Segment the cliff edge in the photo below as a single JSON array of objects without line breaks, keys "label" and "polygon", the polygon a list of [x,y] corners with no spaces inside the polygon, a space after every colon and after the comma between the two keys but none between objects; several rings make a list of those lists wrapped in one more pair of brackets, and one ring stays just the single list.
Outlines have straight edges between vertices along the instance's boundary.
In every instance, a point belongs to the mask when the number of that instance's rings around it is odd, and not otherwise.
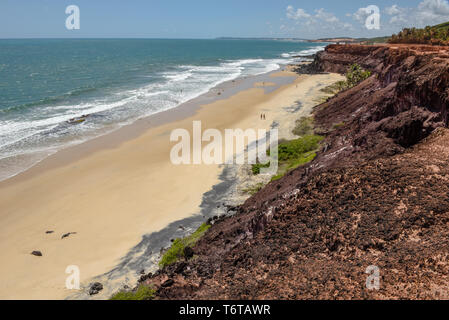
[{"label": "cliff edge", "polygon": [[[449,47],[392,45],[369,46],[357,45],[331,45],[318,55],[312,65],[316,72],[345,72],[350,64],[357,63],[372,72],[372,76],[355,87],[341,93],[317,107],[314,114],[316,128],[326,138],[318,155],[314,161],[289,173],[282,179],[271,183],[238,208],[234,216],[217,220],[194,248],[195,259],[177,263],[142,279],[144,283],[156,288],[156,299],[449,299],[449,136],[448,123]],[[366,289],[366,268],[375,265],[380,271],[380,290]]]}]

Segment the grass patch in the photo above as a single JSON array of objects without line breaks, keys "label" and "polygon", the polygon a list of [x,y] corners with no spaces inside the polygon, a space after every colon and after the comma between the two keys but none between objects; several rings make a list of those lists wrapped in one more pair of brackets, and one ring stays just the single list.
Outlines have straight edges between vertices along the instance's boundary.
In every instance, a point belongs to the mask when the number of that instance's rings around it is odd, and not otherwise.
[{"label": "grass patch", "polygon": [[286,173],[312,161],[316,156],[316,152],[309,152],[304,154],[300,156],[300,158],[286,162],[280,164],[277,175],[273,177],[272,177],[271,181],[275,181],[281,179]]},{"label": "grass patch", "polygon": [[299,159],[305,155],[305,154],[318,149],[319,144],[323,139],[323,137],[315,135],[307,135],[303,137],[295,140],[283,142],[279,145],[279,162],[288,162],[295,161]]},{"label": "grass patch", "polygon": [[[272,178],[273,181],[280,179],[288,172],[313,160],[316,156],[316,152],[319,148],[319,144],[324,138],[317,135],[306,135],[301,138],[289,141],[284,141],[279,144],[278,152],[279,166],[277,175]],[[260,168],[263,166],[269,167],[270,164],[263,165],[259,164],[255,164],[253,167],[253,173],[256,175],[260,173]]]},{"label": "grass patch", "polygon": [[347,89],[347,82],[342,80],[343,81],[339,81],[320,90],[321,91],[329,95],[334,95],[346,89]]},{"label": "grass patch", "polygon": [[258,164],[253,164],[252,167],[252,171],[253,175],[259,175],[261,171],[262,168],[268,168],[270,167],[270,163],[265,164],[257,163]]},{"label": "grass patch", "polygon": [[152,300],[155,296],[155,290],[149,287],[144,285],[140,285],[136,291],[122,291],[117,293],[110,298],[110,300]]},{"label": "grass patch", "polygon": [[[264,187],[264,183],[257,183],[257,184],[248,188],[242,190],[244,194],[245,193],[251,195],[253,195],[257,193]],[[259,169],[259,174],[260,172],[260,167]]]},{"label": "grass patch", "polygon": [[321,96],[323,97],[318,97],[313,99],[313,101],[316,105],[320,105],[328,101],[329,99],[329,97],[325,96]]},{"label": "grass patch", "polygon": [[295,124],[295,128],[292,131],[293,134],[297,136],[302,136],[309,135],[313,134],[314,122],[314,118],[312,117],[302,117],[301,119],[297,120]]},{"label": "grass patch", "polygon": [[162,257],[159,263],[159,267],[163,268],[172,264],[176,262],[180,259],[184,257],[184,249],[187,247],[193,247],[198,241],[206,232],[211,226],[205,223],[199,227],[193,234],[185,238],[181,239],[177,239],[173,242],[172,246],[168,249]]},{"label": "grass patch", "polygon": [[338,129],[344,126],[346,124],[343,122],[341,122],[333,125],[333,129],[337,130]]}]

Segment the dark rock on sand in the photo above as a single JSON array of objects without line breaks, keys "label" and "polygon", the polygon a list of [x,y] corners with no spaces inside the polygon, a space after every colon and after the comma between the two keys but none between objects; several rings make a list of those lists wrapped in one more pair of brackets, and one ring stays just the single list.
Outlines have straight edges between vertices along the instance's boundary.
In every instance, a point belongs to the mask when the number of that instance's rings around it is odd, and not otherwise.
[{"label": "dark rock on sand", "polygon": [[38,257],[42,257],[42,255],[41,251],[33,251],[31,254]]},{"label": "dark rock on sand", "polygon": [[94,283],[93,283],[89,291],[89,295],[95,295],[99,293],[99,292],[103,290],[103,285],[101,283],[97,282],[96,282]]},{"label": "dark rock on sand", "polygon": [[67,233],[63,235],[62,235],[61,239],[63,239],[69,237],[69,236],[77,234],[76,232],[69,232],[71,233]]}]

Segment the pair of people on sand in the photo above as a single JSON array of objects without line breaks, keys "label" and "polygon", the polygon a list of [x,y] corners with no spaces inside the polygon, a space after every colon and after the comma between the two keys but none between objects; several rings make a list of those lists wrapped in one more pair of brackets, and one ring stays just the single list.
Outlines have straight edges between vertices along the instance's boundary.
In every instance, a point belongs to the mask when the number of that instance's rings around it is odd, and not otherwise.
[{"label": "pair of people on sand", "polygon": [[260,117],[261,120],[266,120],[266,115],[265,114],[261,114]]}]

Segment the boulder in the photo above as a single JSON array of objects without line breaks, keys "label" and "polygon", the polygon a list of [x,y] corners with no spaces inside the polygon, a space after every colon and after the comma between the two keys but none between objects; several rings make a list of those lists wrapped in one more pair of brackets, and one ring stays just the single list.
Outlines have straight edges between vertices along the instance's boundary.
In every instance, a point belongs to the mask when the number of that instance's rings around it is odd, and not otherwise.
[{"label": "boulder", "polygon": [[42,255],[41,251],[33,251],[31,254],[38,257],[42,257]]},{"label": "boulder", "polygon": [[90,289],[89,291],[89,295],[95,295],[99,293],[99,292],[103,290],[103,285],[101,283],[97,282],[96,282],[92,284]]}]

